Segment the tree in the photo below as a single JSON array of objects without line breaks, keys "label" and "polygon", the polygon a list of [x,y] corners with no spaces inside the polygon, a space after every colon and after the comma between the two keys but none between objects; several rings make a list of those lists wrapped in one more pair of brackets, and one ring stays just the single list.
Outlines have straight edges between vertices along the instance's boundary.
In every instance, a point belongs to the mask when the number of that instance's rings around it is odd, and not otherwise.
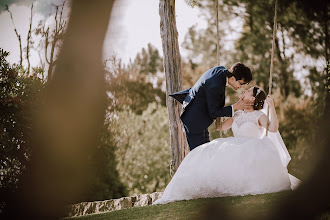
[{"label": "tree", "polygon": [[[118,164],[117,168],[120,175],[120,179],[127,188],[129,195],[154,192],[163,190],[171,178],[168,168],[170,158],[168,117],[166,105],[166,94],[160,89],[158,84],[152,84],[147,77],[159,77],[159,74],[155,75],[148,71],[143,72],[139,64],[138,57],[131,63],[126,66],[122,64],[121,60],[114,56],[105,61],[106,77],[108,100],[107,106],[108,134],[111,140],[107,143],[113,143],[116,153]],[[151,65],[146,61],[144,70],[150,69]],[[146,57],[150,57],[150,51],[144,50],[146,53]],[[99,184],[102,189],[104,184]],[[155,47],[149,47],[156,51]],[[112,159],[109,164],[113,163]],[[95,191],[95,194],[100,191]]]},{"label": "tree", "polygon": [[21,66],[11,65],[5,60],[9,53],[0,48],[0,109],[1,113],[0,118],[0,171],[0,193],[1,203],[8,199],[8,195],[16,191],[22,174],[25,170],[29,168],[30,164],[32,149],[32,121],[33,113],[37,110],[37,105],[40,101],[40,92],[44,86],[42,81],[34,75],[27,77],[20,73],[21,69]]},{"label": "tree", "polygon": [[[30,52],[31,46],[33,43],[32,38],[31,40],[32,27],[33,9],[33,4],[31,4],[30,15],[29,30],[27,36],[27,44],[25,48],[24,49],[26,53],[26,57],[28,64],[27,73],[29,76],[30,70]],[[21,39],[21,35],[19,35],[15,25],[12,13],[9,9],[8,5],[6,5],[6,9],[9,13],[14,27],[14,30],[19,42],[20,54],[20,58],[19,65],[22,66],[23,62],[23,52]]]},{"label": "tree", "polygon": [[147,48],[147,50],[143,47],[141,53],[138,53],[132,65],[142,74],[155,74],[159,71],[163,71],[163,62],[162,57],[160,57],[158,49],[154,47],[151,43],[148,43]]},{"label": "tree", "polygon": [[106,66],[107,71],[106,76],[107,85],[108,101],[108,111],[112,112],[115,110],[119,111],[123,110],[125,106],[129,106],[135,113],[140,114],[147,108],[149,103],[156,102],[164,106],[166,105],[166,96],[164,92],[159,88],[155,88],[151,82],[147,81],[145,73],[141,73],[139,67],[140,66],[136,67],[134,63],[126,67],[115,56],[110,59],[106,59]]},{"label": "tree", "polygon": [[33,42],[31,38],[32,30],[32,24],[33,12],[32,14],[33,10],[33,4],[31,4],[31,7],[29,29],[27,37],[27,45],[25,49],[26,51],[26,58],[28,63],[27,72],[29,75],[30,71],[30,66],[31,68],[30,61],[30,48],[32,44],[33,46]]},{"label": "tree", "polygon": [[237,14],[242,10],[242,6],[236,0],[223,0],[225,1],[212,0],[202,1],[194,0],[187,3],[193,7],[198,6],[200,9],[202,17],[207,21],[207,26],[204,30],[196,25],[194,25],[189,29],[182,44],[183,48],[188,52],[187,61],[193,65],[205,67],[203,69],[208,69],[213,66],[217,65],[217,42],[216,15],[217,11],[216,2],[219,2],[219,18],[220,38],[219,42],[220,58],[220,63],[225,66],[233,61],[230,58],[233,52],[225,46],[231,42],[225,38],[231,35],[238,35],[238,30],[229,22],[231,21],[237,19]]},{"label": "tree", "polygon": [[327,70],[329,63],[329,57],[330,51],[329,38],[330,32],[328,22],[329,22],[330,4],[326,1],[318,0],[314,1],[308,0],[302,1],[281,1],[279,2],[281,14],[286,14],[279,21],[285,30],[287,35],[291,38],[292,45],[298,53],[303,55],[313,62],[305,62],[301,69],[309,72],[307,76],[312,92],[312,97],[317,104],[314,106],[315,110],[315,117],[316,115],[319,119],[325,110],[326,112],[326,104],[330,98],[330,94],[325,88],[329,83],[329,74]]},{"label": "tree", "polygon": [[[260,2],[256,3],[251,1],[243,1],[246,6],[246,13],[244,16],[246,21],[243,28],[242,36],[236,44],[238,52],[243,58],[244,61],[248,62],[252,60],[251,64],[256,71],[258,71],[256,75],[256,80],[257,84],[263,83],[264,85],[268,85],[269,72],[270,54],[272,38],[273,24],[273,19],[274,13],[261,13],[264,11],[274,11],[274,2]],[[278,11],[279,11],[277,20],[278,28],[275,40],[275,45],[274,72],[273,76],[274,80],[273,86],[275,88],[279,87],[283,96],[286,98],[292,93],[298,97],[301,93],[301,87],[299,82],[293,75],[294,70],[290,64],[294,62],[293,54],[289,54],[287,50],[289,46],[287,44],[288,40],[286,35],[286,31],[281,22],[286,16],[290,16],[293,12],[284,13],[280,11],[283,7],[280,1]]]},{"label": "tree", "polygon": [[90,181],[91,183],[87,190],[83,192],[81,197],[78,202],[94,201],[107,200],[113,198],[120,198],[128,195],[128,191],[126,185],[124,185],[117,169],[118,161],[116,157],[116,148],[118,147],[115,142],[116,136],[110,131],[112,128],[112,124],[106,120],[101,133],[100,142],[93,153],[94,154],[89,155],[91,162],[92,166],[95,167],[95,175],[92,175]]},{"label": "tree", "polygon": [[[52,77],[53,70],[56,64],[57,60],[56,55],[57,55],[57,51],[61,44],[63,40],[65,32],[66,22],[63,18],[63,11],[65,6],[66,0],[64,0],[62,4],[60,5],[55,5],[56,11],[54,16],[55,26],[52,30],[50,27],[46,27],[46,24],[41,21],[40,22],[35,30],[35,34],[37,35],[41,35],[42,39],[39,44],[39,46],[42,46],[44,50],[45,61],[47,62],[48,66],[48,72],[47,77],[49,81]],[[44,67],[44,64],[40,58],[41,64],[42,62]]]},{"label": "tree", "polygon": [[127,186],[130,195],[134,194],[149,193],[164,190],[170,179],[170,175],[168,167],[170,163],[170,140],[168,131],[169,127],[167,108],[155,102],[151,102],[141,114],[137,114],[127,106],[120,111],[115,111],[109,114],[108,120],[110,121],[110,131],[114,139],[116,146],[116,157],[118,160],[118,169],[122,182]]},{"label": "tree", "polygon": [[178,43],[178,35],[176,26],[175,11],[175,0],[160,0],[159,6],[160,20],[160,30],[162,41],[163,52],[165,73],[166,79],[166,101],[169,113],[171,153],[171,176],[173,176],[182,161],[188,152],[188,147],[182,124],[179,117],[180,111],[180,107],[178,103],[172,98],[167,95],[182,90],[181,60],[181,58]]}]

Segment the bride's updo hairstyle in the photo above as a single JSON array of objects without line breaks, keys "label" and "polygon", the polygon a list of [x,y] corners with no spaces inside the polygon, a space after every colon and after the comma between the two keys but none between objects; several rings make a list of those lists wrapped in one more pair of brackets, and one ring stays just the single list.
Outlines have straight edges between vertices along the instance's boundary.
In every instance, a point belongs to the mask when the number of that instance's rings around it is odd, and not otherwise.
[{"label": "bride's updo hairstyle", "polygon": [[253,107],[254,110],[259,110],[263,108],[264,102],[266,98],[266,96],[265,92],[258,87],[254,86],[256,87],[253,87],[253,95],[255,98],[255,99]]}]

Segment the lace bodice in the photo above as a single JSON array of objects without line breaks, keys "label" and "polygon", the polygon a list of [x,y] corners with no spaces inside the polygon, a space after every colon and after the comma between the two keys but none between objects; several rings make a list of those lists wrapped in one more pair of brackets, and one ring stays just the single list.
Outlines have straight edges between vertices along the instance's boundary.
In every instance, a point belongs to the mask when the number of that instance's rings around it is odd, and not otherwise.
[{"label": "lace bodice", "polygon": [[264,134],[264,128],[259,125],[258,120],[261,115],[265,113],[258,111],[249,112],[245,113],[244,111],[240,110],[234,113],[233,119],[232,130],[234,134],[234,136],[242,136],[249,137],[262,138]]}]

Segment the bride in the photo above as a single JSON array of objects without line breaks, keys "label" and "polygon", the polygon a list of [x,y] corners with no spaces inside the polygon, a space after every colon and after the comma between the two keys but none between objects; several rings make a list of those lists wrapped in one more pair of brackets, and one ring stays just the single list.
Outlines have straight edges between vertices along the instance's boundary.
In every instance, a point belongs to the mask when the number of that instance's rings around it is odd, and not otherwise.
[{"label": "bride", "polygon": [[[235,137],[220,138],[204,144],[196,148],[189,153],[182,162],[172,179],[166,188],[161,198],[153,204],[163,204],[180,200],[188,200],[198,198],[251,195],[277,192],[287,190],[295,189],[300,181],[296,178],[288,173],[287,166],[291,158],[286,148],[278,131],[278,121],[275,110],[273,99],[269,95],[266,99],[266,93],[257,87],[252,87],[239,97],[243,100],[251,100],[254,96],[254,105],[243,110],[236,111],[233,117],[228,119],[222,123],[222,131],[231,128]],[[267,103],[269,106],[270,116],[268,137],[264,135],[268,120],[265,112],[265,107]]]}]

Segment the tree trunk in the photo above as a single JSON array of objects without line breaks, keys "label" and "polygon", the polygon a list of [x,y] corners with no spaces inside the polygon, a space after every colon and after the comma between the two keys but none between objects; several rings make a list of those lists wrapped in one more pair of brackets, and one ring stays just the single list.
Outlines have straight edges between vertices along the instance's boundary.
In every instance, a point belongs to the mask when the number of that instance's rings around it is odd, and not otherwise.
[{"label": "tree trunk", "polygon": [[[287,69],[288,67],[287,60],[286,60],[282,58],[278,40],[277,36],[275,39],[275,41],[277,57],[279,61],[280,73],[280,77],[281,92],[285,99],[288,97],[290,91],[289,84],[289,74]],[[284,55],[284,50],[283,53]]]},{"label": "tree trunk", "polygon": [[[48,54],[47,52],[48,44],[48,31],[45,37],[46,37],[45,42],[45,54],[47,63],[49,64],[48,71],[47,81],[50,81],[52,77],[54,67],[55,67],[57,61],[56,58],[55,51],[57,43],[61,38],[60,36],[65,32],[65,28],[66,22],[62,20],[63,11],[65,6],[66,0],[61,4],[63,5],[59,6],[56,6],[56,12],[54,18],[55,22],[55,26],[53,31],[53,35],[51,35],[50,41],[52,42],[51,44],[51,49],[49,61],[47,58]],[[58,15],[60,6],[61,8],[60,15]],[[46,30],[49,31],[49,28]],[[60,16],[59,18],[57,17]],[[52,37],[52,41],[51,40]]]},{"label": "tree trunk", "polygon": [[325,55],[326,65],[329,65],[329,39],[328,22],[328,10],[329,12],[328,7],[328,3],[329,2],[325,1],[323,21],[324,23],[325,42]]},{"label": "tree trunk", "polygon": [[160,0],[159,6],[160,22],[160,31],[162,42],[164,61],[164,65],[166,80],[166,92],[167,96],[166,100],[169,114],[169,120],[171,152],[171,163],[170,170],[171,176],[173,176],[181,162],[188,152],[188,147],[182,124],[179,115],[181,111],[181,106],[172,98],[167,95],[182,90],[181,58],[178,43],[178,34],[176,26],[175,11],[175,0]]},{"label": "tree trunk", "polygon": [[253,8],[252,10],[253,5],[253,1],[252,0],[248,2],[247,10],[248,12],[249,18],[249,22],[250,32],[252,33],[254,31],[253,24]]}]

